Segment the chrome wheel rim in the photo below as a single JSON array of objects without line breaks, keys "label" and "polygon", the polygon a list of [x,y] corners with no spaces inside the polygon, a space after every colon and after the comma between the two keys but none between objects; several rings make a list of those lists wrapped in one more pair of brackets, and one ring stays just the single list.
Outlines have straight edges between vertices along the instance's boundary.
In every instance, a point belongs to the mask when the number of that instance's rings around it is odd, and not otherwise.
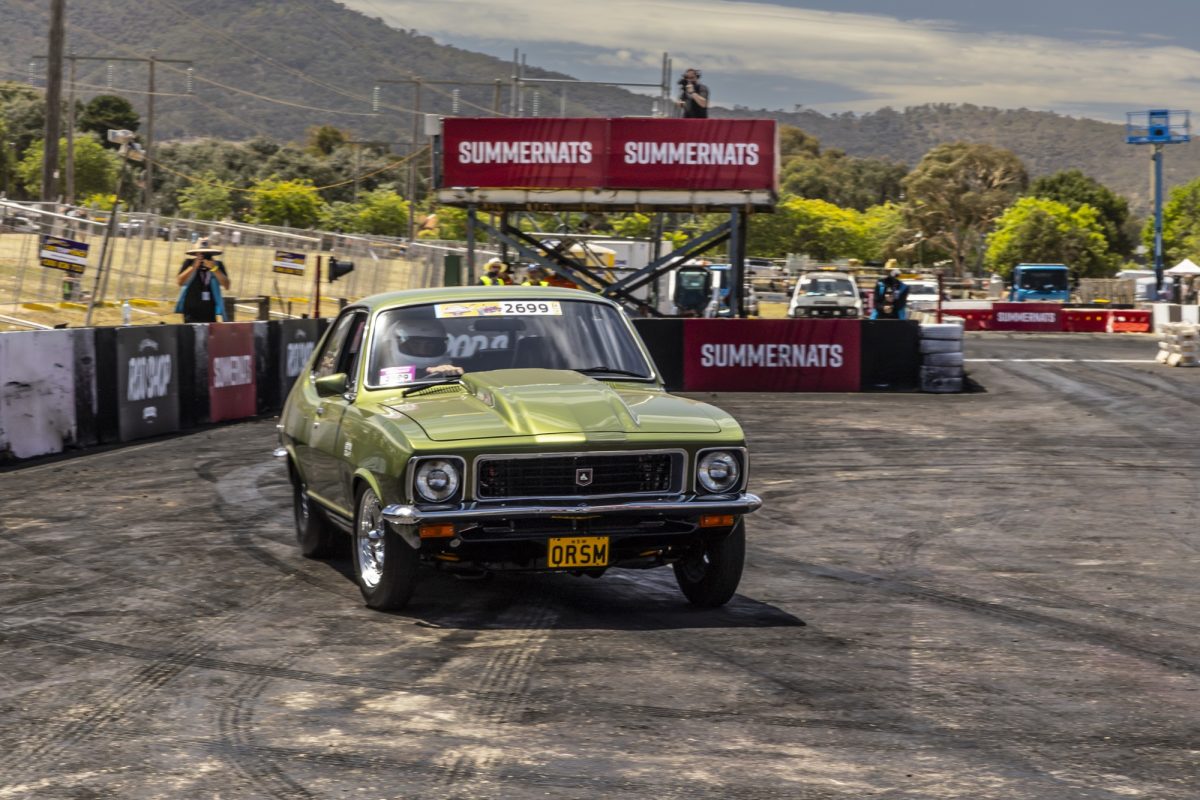
[{"label": "chrome wheel rim", "polygon": [[375,588],[381,581],[385,558],[384,524],[379,501],[373,491],[367,490],[361,499],[356,535],[356,549],[359,574],[364,586],[369,589]]}]

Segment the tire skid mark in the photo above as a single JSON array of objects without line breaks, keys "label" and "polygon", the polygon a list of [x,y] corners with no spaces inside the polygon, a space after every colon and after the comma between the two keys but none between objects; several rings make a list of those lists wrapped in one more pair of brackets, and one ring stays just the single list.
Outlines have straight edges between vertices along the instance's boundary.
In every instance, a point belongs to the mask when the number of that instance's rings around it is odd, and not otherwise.
[{"label": "tire skid mark", "polygon": [[455,667],[471,673],[478,685],[491,687],[485,698],[463,704],[458,715],[458,725],[474,735],[460,747],[449,746],[437,759],[448,769],[438,788],[452,797],[474,798],[487,793],[492,782],[500,779],[516,760],[510,757],[497,757],[493,750],[495,743],[512,733],[501,726],[519,719],[519,711],[535,704],[529,688],[532,669],[561,613],[542,598],[538,598],[533,603],[521,604],[497,615],[497,620],[504,620],[506,630],[492,637],[501,639],[501,646],[493,650],[482,667],[476,668],[471,665],[469,656],[437,673],[431,680],[442,681],[455,679],[451,673]]},{"label": "tire skid mark", "polygon": [[[238,774],[247,780],[257,791],[255,796],[276,798],[280,800],[304,800],[315,797],[306,787],[290,777],[278,765],[277,759],[271,757],[255,746],[252,734],[255,723],[255,709],[260,698],[275,679],[267,674],[261,673],[237,682],[230,693],[231,699],[218,700],[217,727],[219,740],[225,745],[220,752],[221,757]],[[277,661],[276,665],[290,663],[293,659],[290,655]]]},{"label": "tire skid mark", "polygon": [[[903,724],[893,720],[867,723],[849,721],[836,725],[825,719],[822,728],[843,729],[880,734],[900,734],[923,742],[936,741],[939,747],[960,751],[967,755],[975,755],[996,766],[997,772],[1008,772],[1018,763],[1030,779],[1048,786],[1057,792],[1082,788],[1078,782],[1061,776],[1052,769],[1040,767],[1033,762],[1030,753],[1015,751],[1011,739],[1003,734],[969,733],[960,728],[945,727],[916,716],[905,709],[900,709],[908,718]],[[682,639],[656,630],[646,632],[670,648],[691,650],[708,660],[724,663],[792,695],[806,698],[811,695],[811,688],[747,663],[737,655],[704,645],[692,639]],[[940,686],[913,686],[931,700],[944,701],[949,693]],[[823,684],[858,692],[861,687],[837,678],[822,677]],[[647,592],[653,588],[631,578],[628,582],[637,591]],[[1111,800],[1121,800],[1125,796],[1104,791],[1094,796]],[[742,717],[735,712],[720,711],[721,718],[735,720]],[[672,710],[656,708],[657,716],[673,717]],[[760,725],[760,718],[744,715],[747,720]],[[888,749],[876,742],[872,742],[872,749]],[[913,745],[911,749],[921,749],[922,745]],[[788,727],[809,727],[801,724]],[[885,706],[882,710],[894,710]]]},{"label": "tire skid mark", "polygon": [[[150,657],[129,676],[94,692],[80,689],[81,698],[71,704],[84,710],[28,737],[0,757],[0,775],[9,780],[37,769],[44,762],[57,760],[61,754],[113,724],[139,705],[149,695],[189,668],[204,660],[205,641],[214,634],[248,616],[260,606],[290,587],[291,581],[283,579],[259,592],[233,614],[211,617],[197,628],[175,639],[168,650],[148,650]],[[14,636],[56,644],[77,644],[89,641],[36,626],[21,628],[0,625],[0,640]],[[120,655],[121,646],[111,647],[85,647],[81,649]]]},{"label": "tire skid mark", "polygon": [[1200,675],[1200,662],[1135,643],[1099,626],[1066,620],[1044,613],[1021,610],[999,603],[975,599],[965,595],[925,586],[919,583],[865,573],[838,567],[791,560],[792,567],[811,576],[877,589],[999,618],[1009,622],[1034,625],[1052,631],[1069,640],[1089,643],[1187,674]]}]

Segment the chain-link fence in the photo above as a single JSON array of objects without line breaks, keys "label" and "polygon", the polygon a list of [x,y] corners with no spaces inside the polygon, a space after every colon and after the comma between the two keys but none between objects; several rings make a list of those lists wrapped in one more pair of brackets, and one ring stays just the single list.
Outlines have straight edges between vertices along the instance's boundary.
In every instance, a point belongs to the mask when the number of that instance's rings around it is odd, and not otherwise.
[{"label": "chain-link fence", "polygon": [[[446,253],[464,251],[461,243],[411,244],[397,238],[312,231],[281,227],[177,218],[139,213],[120,213],[108,236],[110,214],[82,208],[0,200],[0,305],[11,314],[29,306],[70,310],[90,303],[93,297],[102,305],[132,300],[145,310],[160,306],[169,315],[180,290],[175,280],[188,252],[202,238],[223,250],[221,257],[233,282],[229,295],[241,299],[270,297],[272,314],[298,316],[311,313],[317,258],[322,262],[321,296],[354,299],[379,292],[442,285]],[[44,234],[87,245],[86,266],[82,275],[41,266],[41,238]],[[273,271],[277,250],[305,256],[303,276]],[[355,264],[353,270],[332,284],[328,282],[330,257]],[[108,263],[96,281],[102,253]],[[327,314],[336,305],[326,304],[321,309]]]}]

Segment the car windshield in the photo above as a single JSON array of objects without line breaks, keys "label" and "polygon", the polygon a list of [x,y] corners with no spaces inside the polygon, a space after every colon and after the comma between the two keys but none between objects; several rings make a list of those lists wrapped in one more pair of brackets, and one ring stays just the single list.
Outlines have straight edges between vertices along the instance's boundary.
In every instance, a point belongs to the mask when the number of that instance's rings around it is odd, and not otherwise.
[{"label": "car windshield", "polygon": [[1022,270],[1019,282],[1020,289],[1039,291],[1059,291],[1068,289],[1068,276],[1066,270]]},{"label": "car windshield", "polygon": [[801,281],[800,288],[801,293],[811,295],[827,295],[850,296],[854,295],[852,283],[848,279],[832,278],[806,278]]},{"label": "car windshield", "polygon": [[440,380],[466,373],[513,368],[540,368],[577,370],[601,377],[605,375],[649,379],[653,373],[620,311],[606,304],[588,301],[531,299],[460,301],[395,308],[379,314],[375,323],[366,383],[369,388],[384,388]]}]

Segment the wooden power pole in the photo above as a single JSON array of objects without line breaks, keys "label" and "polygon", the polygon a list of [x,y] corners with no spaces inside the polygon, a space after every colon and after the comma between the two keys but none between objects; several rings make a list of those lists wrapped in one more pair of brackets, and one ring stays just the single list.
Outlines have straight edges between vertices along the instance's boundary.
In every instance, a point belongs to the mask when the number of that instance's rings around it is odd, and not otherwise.
[{"label": "wooden power pole", "polygon": [[52,0],[49,34],[47,84],[45,99],[44,158],[42,167],[41,200],[49,202],[56,202],[58,193],[57,179],[58,175],[59,141],[61,126],[62,82],[65,22],[65,0]]}]

